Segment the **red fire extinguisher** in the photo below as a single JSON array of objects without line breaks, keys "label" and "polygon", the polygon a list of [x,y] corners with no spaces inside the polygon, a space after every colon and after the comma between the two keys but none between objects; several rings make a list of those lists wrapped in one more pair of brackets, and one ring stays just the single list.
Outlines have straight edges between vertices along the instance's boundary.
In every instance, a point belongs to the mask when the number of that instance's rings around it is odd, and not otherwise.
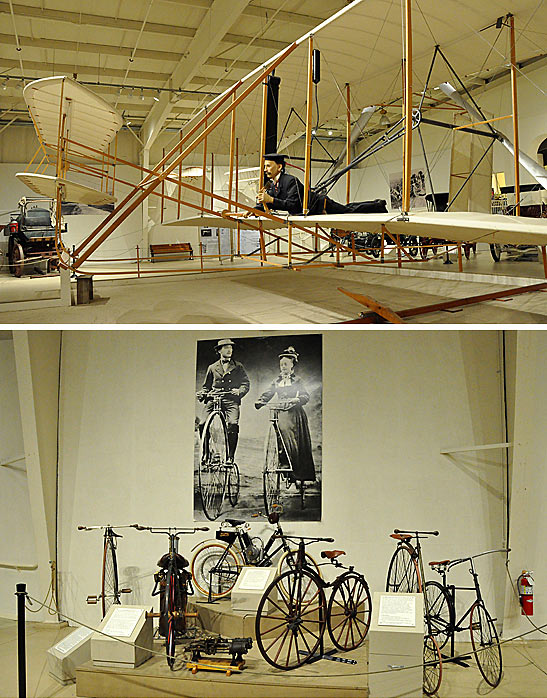
[{"label": "red fire extinguisher", "polygon": [[530,571],[523,570],[521,575],[517,578],[517,583],[522,615],[531,616],[533,615],[533,592],[534,580]]}]

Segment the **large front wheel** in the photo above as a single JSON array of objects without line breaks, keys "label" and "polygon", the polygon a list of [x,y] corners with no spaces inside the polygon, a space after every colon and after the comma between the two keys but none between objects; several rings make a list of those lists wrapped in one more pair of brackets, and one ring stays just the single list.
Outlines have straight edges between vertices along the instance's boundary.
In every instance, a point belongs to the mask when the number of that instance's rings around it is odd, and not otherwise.
[{"label": "large front wheel", "polygon": [[327,625],[330,638],[335,646],[344,651],[356,649],[365,639],[370,627],[372,603],[368,585],[362,575],[352,572],[347,572],[337,579],[334,584],[327,608]]},{"label": "large front wheel", "polygon": [[199,467],[199,491],[205,516],[210,520],[215,520],[221,513],[227,486],[227,475],[228,445],[226,424],[222,414],[215,412],[209,416],[204,426],[202,437]]},{"label": "large front wheel", "polygon": [[417,561],[415,552],[405,545],[397,547],[393,555],[389,565],[386,585],[386,591],[390,592],[411,593],[417,593],[422,591]]},{"label": "large front wheel", "polygon": [[103,619],[112,604],[120,604],[120,592],[118,582],[118,574],[116,552],[113,539],[107,536],[104,540],[101,595]]},{"label": "large front wheel", "polygon": [[197,589],[207,597],[210,593],[212,598],[220,598],[228,595],[234,586],[243,564],[238,558],[231,548],[216,542],[210,542],[202,545],[193,556],[191,563],[191,572],[193,581]]},{"label": "large front wheel", "polygon": [[[299,571],[289,571],[278,577],[268,586],[258,605],[255,625],[256,637],[258,648],[265,660],[274,667],[283,670],[289,670],[300,666],[313,656],[318,648],[325,629],[326,620],[326,600],[320,580],[313,574],[305,570]],[[284,589],[288,589],[289,593],[285,597]]]},{"label": "large front wheel", "polygon": [[502,656],[499,637],[491,617],[482,602],[476,601],[472,608],[470,616],[470,628],[473,651],[480,671],[485,680],[490,686],[495,687],[500,683],[502,675]]},{"label": "large front wheel", "polygon": [[280,503],[281,480],[282,476],[280,467],[279,448],[277,436],[277,432],[273,424],[270,424],[265,443],[264,458],[263,481],[263,491],[265,510],[266,515],[273,513]]}]

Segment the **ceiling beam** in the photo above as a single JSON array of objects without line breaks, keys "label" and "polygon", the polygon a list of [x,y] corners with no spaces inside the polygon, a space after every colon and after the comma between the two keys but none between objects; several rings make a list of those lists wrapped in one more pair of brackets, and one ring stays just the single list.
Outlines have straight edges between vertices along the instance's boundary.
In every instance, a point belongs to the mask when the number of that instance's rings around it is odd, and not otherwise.
[{"label": "ceiling beam", "polygon": [[[236,21],[250,0],[214,0],[190,44],[184,58],[174,71],[169,82],[182,90],[187,86],[200,68],[216,49],[225,36],[227,31]],[[159,134],[173,106],[168,94],[162,93],[159,100],[151,110],[143,126],[141,133],[145,149],[150,147]]]}]

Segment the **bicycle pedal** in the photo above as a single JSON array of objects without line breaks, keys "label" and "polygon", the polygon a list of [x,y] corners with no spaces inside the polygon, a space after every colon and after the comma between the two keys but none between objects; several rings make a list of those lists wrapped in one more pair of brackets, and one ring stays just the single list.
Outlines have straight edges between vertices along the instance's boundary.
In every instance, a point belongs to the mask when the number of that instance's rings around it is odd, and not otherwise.
[{"label": "bicycle pedal", "polygon": [[87,600],[87,604],[97,604],[98,602],[98,597],[96,596],[88,596],[86,602]]},{"label": "bicycle pedal", "polygon": [[120,590],[120,593],[132,593],[132,589],[128,588],[124,588]]}]

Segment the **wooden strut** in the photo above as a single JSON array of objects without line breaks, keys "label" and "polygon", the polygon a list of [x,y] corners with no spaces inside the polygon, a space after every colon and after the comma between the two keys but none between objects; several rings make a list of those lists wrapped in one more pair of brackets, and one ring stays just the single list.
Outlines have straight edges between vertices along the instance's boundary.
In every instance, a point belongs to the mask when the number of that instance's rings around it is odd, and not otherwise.
[{"label": "wooden strut", "polygon": [[[349,168],[351,164],[351,120],[350,97],[350,87],[349,83],[346,83],[346,166]],[[350,193],[351,169],[348,169],[346,176],[346,204],[350,204]]]},{"label": "wooden strut", "polygon": [[[522,294],[527,293],[547,290],[547,281],[542,283],[495,292],[449,301],[398,311],[395,314],[402,319],[419,315],[442,311],[460,307]],[[375,322],[377,316],[376,312],[367,314],[359,318],[343,322],[339,324],[367,324]],[[359,299],[360,294],[353,294],[339,287],[339,290],[370,308],[369,304],[364,302]]]},{"label": "wooden strut", "polygon": [[514,19],[514,15],[509,15],[510,25],[511,61],[511,78],[512,100],[514,155],[515,196],[515,215],[520,216],[520,197],[519,142],[518,117],[517,84],[515,38]]},{"label": "wooden strut", "polygon": [[405,24],[404,28],[405,42],[404,83],[405,83],[404,98],[405,135],[404,140],[403,175],[403,197],[402,208],[403,212],[408,213],[410,209],[410,187],[411,171],[412,149],[412,29],[411,0],[405,0]]},{"label": "wooden strut", "polygon": [[[76,249],[76,253],[80,255],[78,265],[87,259],[104,241],[161,182],[168,175],[176,168],[181,161],[201,143],[216,126],[224,120],[262,81],[269,74],[289,55],[297,48],[295,41],[253,81],[209,126],[205,128],[183,152],[179,154],[162,173],[162,168],[165,163],[161,161],[153,170],[155,176],[147,175],[143,181],[136,186],[116,208]],[[209,113],[209,117],[242,83],[241,79],[214,106]],[[188,140],[203,124],[203,117],[186,135],[183,141]],[[180,145],[178,142],[165,157],[166,162],[175,154]],[[99,231],[106,227],[103,233],[97,238],[96,237]],[[88,249],[83,251],[88,243],[91,243]]]},{"label": "wooden strut", "polygon": [[308,42],[308,74],[307,97],[306,126],[305,157],[304,188],[303,214],[307,216],[309,209],[309,191],[311,184],[311,156],[312,144],[311,140],[312,132],[313,102],[313,35],[310,35]]}]

